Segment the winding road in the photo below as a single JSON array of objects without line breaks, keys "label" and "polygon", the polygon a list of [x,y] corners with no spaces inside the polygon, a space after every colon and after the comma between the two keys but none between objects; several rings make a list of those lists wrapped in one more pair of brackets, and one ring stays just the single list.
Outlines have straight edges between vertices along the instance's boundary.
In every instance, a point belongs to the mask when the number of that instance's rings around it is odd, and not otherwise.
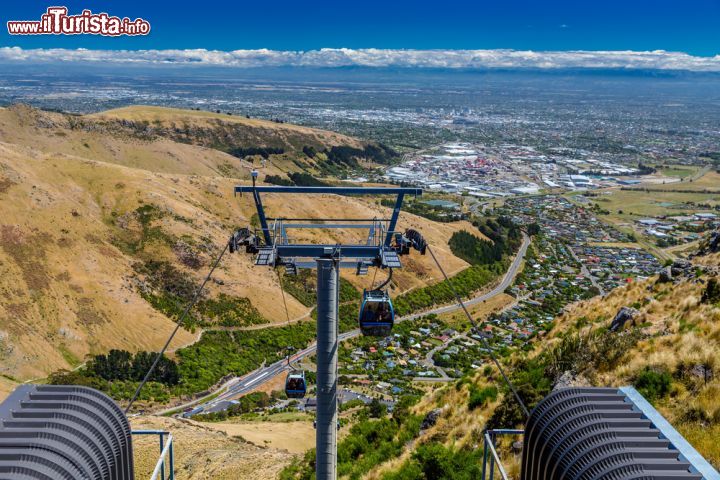
[{"label": "winding road", "polygon": [[[200,399],[156,413],[161,415],[193,406],[202,407],[206,410],[215,406],[219,403],[230,400],[248,393],[279,375],[290,369],[285,358],[268,366],[261,367],[241,377],[232,378],[217,390],[224,392],[219,395],[204,402]],[[527,235],[523,234],[523,241],[509,268],[501,280],[495,287],[488,291],[472,298],[464,302],[466,306],[476,305],[503,293],[511,285],[521,266],[531,241]],[[402,317],[396,320],[398,322],[412,320],[431,314],[442,314],[452,312],[461,308],[458,304],[454,303]],[[291,362],[296,362],[314,353],[317,345],[313,344],[291,356]],[[338,337],[339,341],[345,341],[361,335],[359,329],[341,333]],[[215,394],[210,394],[206,399]]]}]

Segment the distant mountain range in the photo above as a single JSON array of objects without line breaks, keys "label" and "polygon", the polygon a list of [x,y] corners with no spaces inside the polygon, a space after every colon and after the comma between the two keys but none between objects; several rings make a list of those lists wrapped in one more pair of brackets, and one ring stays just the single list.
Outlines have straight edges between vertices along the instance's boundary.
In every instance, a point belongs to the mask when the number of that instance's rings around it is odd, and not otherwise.
[{"label": "distant mountain range", "polygon": [[540,51],[502,49],[490,50],[457,50],[365,49],[329,48],[308,51],[246,50],[223,51],[200,49],[178,50],[122,50],[54,49],[24,49],[17,47],[0,47],[0,61],[23,63],[38,63],[47,64],[52,62],[95,63],[109,63],[127,65],[166,65],[211,66],[248,68],[261,67],[336,67],[473,69],[494,69],[502,70],[525,69],[551,70],[562,69],[656,70],[706,72],[720,72],[720,56],[708,57],[694,56],[681,52],[653,51]]}]

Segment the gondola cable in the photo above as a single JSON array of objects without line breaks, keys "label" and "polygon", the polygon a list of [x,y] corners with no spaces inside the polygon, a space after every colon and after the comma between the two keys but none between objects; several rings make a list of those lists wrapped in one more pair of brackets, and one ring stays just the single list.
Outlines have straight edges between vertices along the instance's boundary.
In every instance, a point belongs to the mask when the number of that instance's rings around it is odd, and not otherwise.
[{"label": "gondola cable", "polygon": [[151,376],[177,332],[183,326],[185,319],[191,310],[200,298],[201,294],[224,255],[228,249],[230,243],[226,242],[222,250],[216,259],[204,281],[196,291],[193,298],[186,306],[179,318],[173,331],[151,365],[127,406],[124,413],[127,414]]},{"label": "gondola cable", "polygon": [[378,286],[373,288],[373,290],[381,290],[392,281],[393,269],[391,268],[387,268],[389,269],[389,273],[387,279],[382,283]]},{"label": "gondola cable", "polygon": [[[297,369],[292,366],[290,350],[295,345],[289,345],[287,348],[287,365],[290,369],[286,378],[285,392],[288,398],[302,398],[305,396],[307,388],[305,373],[302,369]],[[276,270],[281,290],[288,328],[290,329],[290,318],[282,278],[279,269]],[[292,329],[290,333],[291,339],[295,340]]]},{"label": "gondola cable", "polygon": [[[493,353],[493,351],[484,336],[481,333],[479,336],[486,350],[500,372],[505,382],[511,390],[515,398],[528,419],[530,416],[530,412],[519,395],[516,388],[507,376],[500,363]],[[440,270],[456,300],[461,307],[473,327],[477,329],[477,323],[475,322],[461,298],[453,286],[448,276],[442,267],[434,253],[433,249],[428,244],[427,249],[430,253],[434,261]]]},{"label": "gondola cable", "polygon": [[[286,318],[288,329],[290,326],[290,321],[289,312],[286,300],[282,278],[279,269],[275,269],[277,274],[280,287],[284,308],[286,314]],[[290,367],[290,346],[288,346],[287,351],[288,351],[287,356],[287,363]]]}]

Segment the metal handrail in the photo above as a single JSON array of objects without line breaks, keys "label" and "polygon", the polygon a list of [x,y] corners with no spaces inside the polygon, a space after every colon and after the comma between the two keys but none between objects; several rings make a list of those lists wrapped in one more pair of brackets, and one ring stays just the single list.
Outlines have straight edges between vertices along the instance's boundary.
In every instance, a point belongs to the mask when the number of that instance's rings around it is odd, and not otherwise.
[{"label": "metal handrail", "polygon": [[[132,435],[158,435],[159,439],[160,455],[154,469],[150,480],[175,480],[174,469],[174,453],[173,438],[170,432],[159,430],[136,430],[131,432]],[[169,471],[168,477],[166,475],[166,466]]]},{"label": "metal handrail", "polygon": [[[349,229],[367,229],[369,233],[368,239],[363,243],[358,243],[353,245],[365,245],[381,247],[384,239],[388,232],[392,237],[396,234],[403,234],[403,230],[388,231],[386,225],[378,221],[369,224],[347,225],[340,224],[334,225],[312,224],[286,224],[282,219],[278,219],[268,226],[268,231],[272,239],[274,245],[295,245],[304,244],[295,237],[292,237],[287,234],[287,230],[295,228],[300,229],[304,228]],[[253,229],[255,234],[261,233],[261,229]]]},{"label": "metal handrail", "polygon": [[496,450],[495,439],[497,435],[523,435],[525,430],[509,429],[495,429],[493,430],[486,430],[484,433],[483,464],[482,469],[482,480],[487,479],[488,463],[489,459],[489,480],[494,480],[495,465],[497,462],[497,467],[503,480],[510,480],[502,465],[501,460]]},{"label": "metal handrail", "polygon": [[[383,245],[384,239],[388,234],[392,236],[405,233],[401,230],[388,230],[386,223],[387,219],[369,219],[372,223],[360,225],[335,225],[313,224],[301,225],[284,223],[289,219],[275,218],[268,225],[267,231],[271,238],[273,245],[284,245],[301,244],[298,240],[287,235],[287,229],[296,228],[318,228],[335,229],[339,228],[354,229],[364,228],[369,230],[369,236],[365,243],[359,243],[356,245],[369,245],[379,247]],[[260,238],[263,233],[263,229],[259,228],[251,228],[250,231]],[[331,219],[312,219],[315,220],[329,220]],[[361,220],[364,222],[369,220]],[[282,242],[278,241],[282,238]]]}]

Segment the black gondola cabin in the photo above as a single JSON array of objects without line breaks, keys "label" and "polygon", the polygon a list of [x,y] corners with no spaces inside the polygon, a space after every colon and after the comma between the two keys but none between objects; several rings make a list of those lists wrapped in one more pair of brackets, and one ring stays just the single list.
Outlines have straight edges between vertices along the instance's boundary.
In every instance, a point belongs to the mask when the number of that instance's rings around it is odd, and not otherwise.
[{"label": "black gondola cabin", "polygon": [[306,385],[305,374],[303,370],[298,372],[291,372],[287,377],[285,387],[285,392],[288,398],[304,398],[306,391]]},{"label": "black gondola cabin", "polygon": [[388,293],[382,290],[364,290],[363,297],[359,317],[359,324],[362,334],[368,336],[385,336],[389,335],[394,324],[394,309]]}]

